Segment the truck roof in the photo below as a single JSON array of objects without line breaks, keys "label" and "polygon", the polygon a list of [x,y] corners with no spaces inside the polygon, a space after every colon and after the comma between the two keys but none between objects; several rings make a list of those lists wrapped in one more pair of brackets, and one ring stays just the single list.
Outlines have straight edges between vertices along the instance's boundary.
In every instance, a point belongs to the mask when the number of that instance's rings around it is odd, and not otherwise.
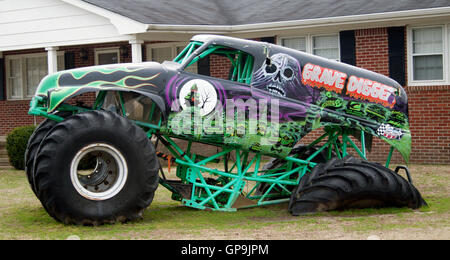
[{"label": "truck roof", "polygon": [[256,41],[237,38],[230,37],[226,36],[219,35],[203,34],[199,34],[201,35],[196,35],[191,38],[191,41],[208,42],[214,43],[215,44],[227,46],[231,46],[235,45],[242,46],[246,45],[255,46],[261,47],[261,46],[269,44],[270,43],[265,43]]}]

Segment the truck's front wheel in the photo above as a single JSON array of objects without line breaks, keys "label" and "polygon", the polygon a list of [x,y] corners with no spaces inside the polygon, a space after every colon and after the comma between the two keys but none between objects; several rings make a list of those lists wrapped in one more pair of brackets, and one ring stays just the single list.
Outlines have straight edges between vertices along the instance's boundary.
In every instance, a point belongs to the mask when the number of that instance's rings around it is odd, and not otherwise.
[{"label": "truck's front wheel", "polygon": [[92,111],[73,116],[55,126],[41,144],[35,160],[35,183],[39,197],[44,207],[53,218],[67,224],[99,225],[104,223],[123,222],[140,218],[144,209],[149,206],[153,199],[155,191],[158,185],[158,162],[153,145],[142,130],[127,119],[109,112],[99,111]]},{"label": "truck's front wheel", "polygon": [[[25,154],[25,171],[30,185],[33,192],[37,195],[34,185],[34,178],[33,167],[35,156],[40,144],[47,134],[58,122],[48,119],[46,119],[38,126],[30,137],[27,146]],[[58,112],[56,115],[60,116],[65,118],[70,116],[72,112]]]}]

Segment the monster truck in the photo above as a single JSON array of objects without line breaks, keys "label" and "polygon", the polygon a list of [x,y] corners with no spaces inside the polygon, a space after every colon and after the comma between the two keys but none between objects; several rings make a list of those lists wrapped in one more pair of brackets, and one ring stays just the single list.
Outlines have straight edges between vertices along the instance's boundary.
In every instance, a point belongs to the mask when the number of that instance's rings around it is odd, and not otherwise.
[{"label": "monster truck", "polygon": [[[392,79],[366,70],[273,44],[213,35],[199,35],[192,38],[188,45],[173,61],[97,66],[63,71],[49,75],[42,80],[31,102],[29,114],[47,118],[36,130],[30,139],[26,155],[26,172],[32,189],[50,216],[65,224],[95,225],[136,220],[152,202],[156,189],[160,185],[172,192],[172,198],[189,207],[205,210],[227,211],[286,202],[290,212],[295,215],[357,207],[381,207],[385,206],[418,208],[427,204],[412,183],[407,167],[400,166],[394,171],[388,168],[394,149],[409,161],[411,141],[408,118],[407,96],[403,88]],[[385,165],[367,161],[373,137],[377,137],[390,145]],[[206,71],[193,73],[198,64],[230,61],[229,78],[220,78]],[[161,155],[176,166],[176,178],[167,179],[156,150],[158,145],[164,146],[171,155]],[[215,146],[218,152],[209,157],[191,149],[194,142]],[[75,97],[90,92],[94,101],[88,105],[72,101]],[[324,133],[313,141],[305,142],[303,138],[315,128]],[[406,171],[408,180],[397,173],[401,168]],[[186,148],[181,148],[180,142],[186,142]],[[267,157],[273,158],[263,166]]]}]

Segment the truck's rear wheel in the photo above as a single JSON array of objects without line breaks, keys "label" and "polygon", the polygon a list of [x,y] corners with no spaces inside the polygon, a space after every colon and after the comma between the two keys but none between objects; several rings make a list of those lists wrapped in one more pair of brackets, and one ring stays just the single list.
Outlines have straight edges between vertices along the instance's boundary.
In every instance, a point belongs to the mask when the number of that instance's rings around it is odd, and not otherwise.
[{"label": "truck's rear wheel", "polygon": [[317,212],[355,208],[380,207],[409,207],[415,209],[427,204],[415,187],[401,176],[395,172],[377,163],[370,162],[352,157],[347,157],[343,159],[333,158],[329,162],[319,164],[313,168],[311,174],[304,176],[297,187],[294,191],[290,200],[289,209],[292,214],[297,215]]},{"label": "truck's rear wheel", "polygon": [[[34,164],[35,174],[34,180],[37,192],[43,206],[53,218],[67,224],[97,225],[107,223],[131,221],[140,218],[144,209],[149,206],[153,199],[155,191],[158,185],[158,173],[159,165],[153,145],[142,130],[127,119],[110,112],[98,111],[92,111],[75,115],[56,125],[42,142],[39,148]],[[97,160],[91,170],[81,167],[83,160],[94,158]]]}]

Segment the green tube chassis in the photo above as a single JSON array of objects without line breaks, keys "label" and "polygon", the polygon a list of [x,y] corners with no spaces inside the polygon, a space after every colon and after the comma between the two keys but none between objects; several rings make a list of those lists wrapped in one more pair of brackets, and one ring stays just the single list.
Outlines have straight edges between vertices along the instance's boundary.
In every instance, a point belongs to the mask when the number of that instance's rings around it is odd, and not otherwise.
[{"label": "green tube chassis", "polygon": [[[374,135],[392,146],[385,162],[388,167],[395,148],[408,162],[411,142],[408,119],[407,97],[402,87],[387,77],[355,67],[274,45],[219,36],[196,36],[173,62],[111,65],[84,68],[59,72],[43,79],[30,105],[29,114],[49,118],[59,122],[65,119],[56,115],[55,111],[70,111],[77,113],[90,110],[111,109],[132,120],[146,132],[149,138],[154,137],[169,150],[177,164],[177,181],[160,178],[160,183],[173,192],[173,199],[181,201],[184,205],[200,209],[231,211],[241,208],[265,205],[289,201],[292,186],[296,186],[304,175],[309,173],[315,165],[314,158],[326,150],[329,160],[333,155],[342,158],[351,153],[355,153],[366,160]],[[275,121],[269,120],[261,122],[260,118],[237,119],[234,111],[231,124],[225,120],[227,116],[224,107],[233,101],[250,105],[250,100],[264,100],[263,104],[271,108],[278,107]],[[228,80],[190,73],[185,69],[210,57],[216,55],[229,59],[232,64]],[[301,158],[291,152],[295,144],[310,132],[321,127],[325,133],[307,146],[320,148],[307,158]],[[220,147],[222,151],[209,157],[193,153],[191,148],[194,141]],[[98,92],[93,106],[71,105],[67,102],[76,96],[89,92]],[[262,161],[265,156],[282,158],[285,163],[274,169],[263,169]],[[138,116],[133,114],[133,103],[136,97],[144,97],[146,113]],[[188,101],[205,93],[213,98],[212,105],[193,103],[186,109]],[[188,131],[180,132],[178,128],[180,120],[191,121]],[[258,131],[252,133],[235,131],[240,125],[247,130],[253,123]],[[207,133],[195,127],[207,121],[213,129]],[[188,144],[184,151],[173,138],[186,140]],[[263,184],[268,186],[263,193],[257,191]],[[210,164],[217,168],[220,161],[224,164],[218,169],[212,169]],[[360,145],[354,142],[352,136],[359,140]],[[196,93],[198,87],[203,93]],[[279,130],[274,135],[273,129]]]}]

